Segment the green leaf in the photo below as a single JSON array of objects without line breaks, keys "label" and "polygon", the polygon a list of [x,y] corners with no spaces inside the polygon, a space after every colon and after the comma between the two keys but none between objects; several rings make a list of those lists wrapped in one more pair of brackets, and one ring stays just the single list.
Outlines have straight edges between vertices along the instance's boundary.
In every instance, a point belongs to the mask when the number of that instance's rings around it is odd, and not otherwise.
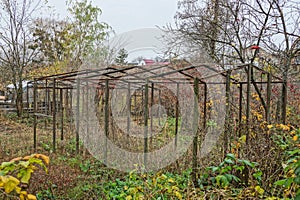
[{"label": "green leaf", "polygon": [[274,184],[279,186],[283,186],[286,182],[286,179],[281,179],[283,180],[276,181]]},{"label": "green leaf", "polygon": [[251,162],[247,160],[242,160],[242,162],[246,165],[250,166],[251,168],[255,167],[255,163]]},{"label": "green leaf", "polygon": [[226,157],[231,159],[234,160],[235,160],[235,155],[230,153],[226,155]]},{"label": "green leaf", "polygon": [[300,166],[298,166],[295,171],[295,173],[298,177],[300,174]]},{"label": "green leaf", "polygon": [[33,169],[29,168],[28,168],[23,175],[21,179],[21,182],[24,183],[28,184],[31,177],[31,174],[35,171]]},{"label": "green leaf", "polygon": [[224,163],[230,164],[234,164],[233,160],[231,159],[226,158],[224,161],[226,162]]},{"label": "green leaf", "polygon": [[292,151],[288,151],[289,156],[290,155],[293,155],[299,153],[300,153],[300,149],[296,149]]},{"label": "green leaf", "polygon": [[212,172],[220,171],[218,170],[221,168],[217,167],[212,167]]},{"label": "green leaf", "polygon": [[285,187],[289,188],[293,182],[294,180],[294,178],[288,178],[286,181]]}]

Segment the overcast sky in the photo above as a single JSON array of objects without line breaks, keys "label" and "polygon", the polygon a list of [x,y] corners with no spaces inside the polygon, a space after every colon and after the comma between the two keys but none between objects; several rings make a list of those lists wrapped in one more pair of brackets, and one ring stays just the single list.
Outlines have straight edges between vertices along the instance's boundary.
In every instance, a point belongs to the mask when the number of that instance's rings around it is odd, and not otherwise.
[{"label": "overcast sky", "polygon": [[[168,23],[173,23],[173,17],[175,14],[177,7],[177,0],[93,0],[93,5],[96,5],[102,9],[102,21],[107,22],[114,29],[116,33],[120,33],[142,28],[148,28],[158,26],[162,26]],[[54,7],[57,13],[63,18],[66,14],[66,5],[64,0],[49,0],[49,4]]]}]

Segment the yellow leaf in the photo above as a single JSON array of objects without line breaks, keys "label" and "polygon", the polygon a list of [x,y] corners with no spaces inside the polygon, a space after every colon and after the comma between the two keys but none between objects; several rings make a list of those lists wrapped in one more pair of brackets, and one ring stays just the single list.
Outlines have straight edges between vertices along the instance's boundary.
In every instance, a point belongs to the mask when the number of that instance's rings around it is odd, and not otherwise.
[{"label": "yellow leaf", "polygon": [[175,182],[173,178],[170,178],[169,180],[168,178],[168,182],[173,183]]},{"label": "yellow leaf", "polygon": [[176,190],[175,195],[176,197],[181,200],[182,199],[182,195],[177,191]]},{"label": "yellow leaf", "polygon": [[247,138],[246,139],[246,135],[242,135],[239,139],[239,140],[243,145],[245,143]]},{"label": "yellow leaf", "polygon": [[7,176],[4,182],[4,187],[5,193],[9,194],[11,192],[15,189],[20,182],[18,179],[12,176]]},{"label": "yellow leaf", "polygon": [[264,191],[264,189],[259,186],[257,186],[256,185],[255,190],[258,194],[263,195]]},{"label": "yellow leaf", "polygon": [[50,160],[48,156],[41,154],[36,154],[36,158],[41,158],[48,166],[50,161]]},{"label": "yellow leaf", "polygon": [[32,195],[33,194],[28,194],[27,197],[28,200],[36,200],[37,199],[36,196]]},{"label": "yellow leaf", "polygon": [[126,198],[126,200],[132,200],[132,196],[130,195],[129,194]]},{"label": "yellow leaf", "polygon": [[17,186],[15,189],[15,190],[19,195],[21,192],[21,188]]},{"label": "yellow leaf", "polygon": [[269,129],[273,128],[273,125],[267,125],[268,130]]},{"label": "yellow leaf", "polygon": [[293,141],[297,141],[298,140],[298,136],[296,135],[294,136],[293,137]]},{"label": "yellow leaf", "polygon": [[179,191],[179,188],[176,186],[172,186],[172,190]]}]

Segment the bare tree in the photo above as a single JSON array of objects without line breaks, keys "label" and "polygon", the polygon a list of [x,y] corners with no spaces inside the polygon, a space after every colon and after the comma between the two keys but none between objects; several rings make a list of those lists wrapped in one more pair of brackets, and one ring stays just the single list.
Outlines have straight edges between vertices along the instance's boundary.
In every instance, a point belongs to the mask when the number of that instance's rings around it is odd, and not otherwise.
[{"label": "bare tree", "polygon": [[1,21],[0,30],[0,65],[7,71],[9,75],[8,79],[14,86],[16,94],[16,104],[18,117],[22,115],[23,105],[22,93],[23,94],[22,82],[25,78],[26,70],[30,65],[35,54],[35,51],[30,48],[31,42],[30,32],[29,31],[28,26],[31,22],[33,12],[37,10],[39,7],[41,0],[26,0],[22,1],[16,0],[1,0],[0,5],[2,9],[0,16],[0,23]]},{"label": "bare tree", "polygon": [[[293,56],[296,52],[291,46],[299,36],[299,7],[297,2],[281,0],[243,0],[239,1],[227,0],[208,0],[204,1],[194,0],[180,0],[178,4],[178,10],[175,16],[175,27],[169,25],[164,28],[167,33],[173,35],[169,41],[170,52],[183,44],[188,49],[204,51],[217,63],[224,67],[236,64],[248,64],[253,65],[259,54],[258,48],[251,54],[247,53],[250,46],[255,45],[267,51],[269,55],[275,55],[280,58],[272,60],[273,67],[279,70],[283,78],[284,84],[282,91],[283,95],[282,104],[286,105],[286,84]],[[259,95],[263,107],[266,108],[266,104],[255,82],[254,87]],[[285,121],[284,117],[286,112],[283,106],[282,111],[283,121]],[[253,83],[255,78],[252,74],[251,78]]]}]

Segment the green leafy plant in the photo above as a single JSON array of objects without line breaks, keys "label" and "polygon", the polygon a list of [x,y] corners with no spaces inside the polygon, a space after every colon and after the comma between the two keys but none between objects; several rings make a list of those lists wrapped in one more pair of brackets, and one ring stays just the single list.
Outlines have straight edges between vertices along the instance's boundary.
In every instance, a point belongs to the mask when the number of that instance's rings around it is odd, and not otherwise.
[{"label": "green leafy plant", "polygon": [[300,151],[299,146],[300,148],[299,141],[300,133],[300,129],[294,129],[287,136],[286,134],[284,138],[280,135],[276,138],[279,145],[285,152],[286,161],[283,164],[284,171],[284,175],[283,178],[275,182],[274,185],[283,187],[285,189],[284,196],[287,197],[295,197],[295,200],[296,199],[300,198],[300,186],[299,188],[300,182]]},{"label": "green leafy plant", "polygon": [[205,173],[201,175],[199,180],[198,181],[198,185],[199,183],[201,189],[204,189],[205,186],[208,186],[210,188],[214,187],[225,188],[229,187],[231,185],[237,185],[246,184],[237,176],[234,174],[238,174],[243,173],[244,169],[248,167],[255,170],[252,174],[252,175],[257,182],[258,184],[261,180],[262,173],[259,169],[255,168],[258,164],[258,163],[253,162],[246,160],[241,159],[237,159],[234,154],[227,154],[224,160],[217,166],[211,166],[207,168],[206,167]]},{"label": "green leafy plant", "polygon": [[186,170],[182,174],[162,173],[161,172],[154,174],[139,174],[134,171],[130,172],[124,179],[116,179],[115,181],[111,181],[105,184],[104,191],[106,198],[111,199],[124,199],[128,200],[135,199],[184,199],[185,195],[184,191],[188,186],[190,182],[190,176],[191,170]]},{"label": "green leafy plant", "polygon": [[4,191],[6,194],[10,194],[15,193],[12,195],[18,195],[21,200],[29,200],[36,199],[35,195],[30,194],[25,190],[23,189],[21,185],[28,185],[32,174],[38,168],[37,166],[42,167],[44,171],[48,172],[46,165],[50,164],[49,163],[49,157],[45,155],[41,154],[33,154],[29,156],[15,158],[8,162],[2,162],[0,166],[0,190]]}]

